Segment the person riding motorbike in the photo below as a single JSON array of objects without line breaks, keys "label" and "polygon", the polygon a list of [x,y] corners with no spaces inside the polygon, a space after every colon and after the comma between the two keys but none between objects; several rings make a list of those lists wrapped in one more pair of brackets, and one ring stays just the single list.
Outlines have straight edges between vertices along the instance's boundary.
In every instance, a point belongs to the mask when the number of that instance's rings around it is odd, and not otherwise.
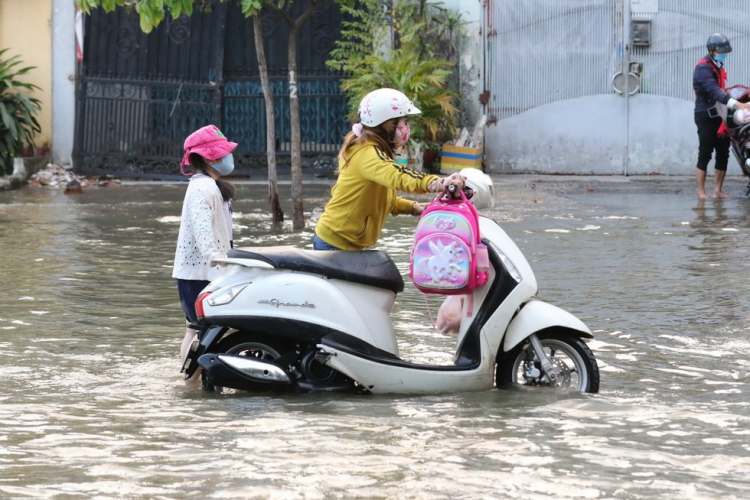
[{"label": "person riding motorbike", "polygon": [[706,199],[705,186],[707,168],[714,150],[716,151],[715,166],[714,197],[719,198],[729,197],[722,190],[728,163],[730,140],[721,130],[723,122],[719,107],[724,106],[730,109],[750,109],[750,104],[738,102],[725,92],[727,75],[724,66],[727,55],[733,50],[727,37],[720,33],[715,33],[709,37],[706,46],[709,53],[696,64],[693,76],[693,85],[695,96],[694,120],[696,124],[699,141],[698,159],[696,166],[696,175],[698,199]]}]

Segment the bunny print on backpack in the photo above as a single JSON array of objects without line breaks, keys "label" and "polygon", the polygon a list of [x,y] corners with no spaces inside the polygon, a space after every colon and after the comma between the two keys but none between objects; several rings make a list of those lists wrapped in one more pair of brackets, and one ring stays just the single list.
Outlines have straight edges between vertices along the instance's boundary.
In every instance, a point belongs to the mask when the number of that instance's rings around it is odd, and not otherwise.
[{"label": "bunny print on backpack", "polygon": [[435,285],[440,285],[444,280],[450,284],[454,284],[460,281],[465,281],[468,273],[467,256],[465,250],[465,245],[461,245],[456,242],[451,242],[445,245],[442,241],[438,240],[436,244],[434,241],[428,241],[428,245],[433,254],[432,256],[419,261],[420,269],[418,270],[429,276]]},{"label": "bunny print on backpack", "polygon": [[410,276],[415,286],[424,293],[449,295],[466,293],[485,283],[487,279],[487,259],[486,248],[481,242],[478,225],[478,215],[475,208],[461,192],[461,199],[450,199],[445,193],[428,205],[421,217],[417,227],[411,254]]}]

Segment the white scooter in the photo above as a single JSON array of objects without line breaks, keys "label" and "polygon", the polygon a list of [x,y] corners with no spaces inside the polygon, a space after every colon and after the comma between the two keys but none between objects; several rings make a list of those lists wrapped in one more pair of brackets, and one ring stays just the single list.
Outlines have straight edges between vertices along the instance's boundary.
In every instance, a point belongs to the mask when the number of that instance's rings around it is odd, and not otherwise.
[{"label": "white scooter", "polygon": [[[382,251],[317,251],[286,247],[236,248],[219,261],[229,267],[224,275],[206,287],[195,303],[202,325],[199,342],[194,344],[182,369],[187,380],[200,368],[204,391],[219,392],[224,388],[252,391],[289,390],[419,394],[475,391],[518,384],[594,393],[599,390],[599,372],[595,357],[581,338],[593,338],[590,330],[580,319],[554,306],[534,299],[538,289],[535,277],[522,252],[493,220],[480,216],[480,234],[488,248],[491,267],[488,283],[475,289],[471,300],[465,300],[453,365],[421,365],[400,358],[390,313],[398,293],[404,290],[404,280],[391,258]],[[474,205],[493,200],[491,178],[474,169],[466,169],[467,185],[475,191]]]}]

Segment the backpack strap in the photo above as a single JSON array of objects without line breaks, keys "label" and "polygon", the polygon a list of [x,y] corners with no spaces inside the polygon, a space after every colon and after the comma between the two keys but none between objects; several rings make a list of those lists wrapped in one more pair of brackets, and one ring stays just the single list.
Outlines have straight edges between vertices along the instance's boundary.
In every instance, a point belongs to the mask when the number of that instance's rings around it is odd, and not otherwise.
[{"label": "backpack strap", "polygon": [[712,62],[704,58],[697,62],[696,67],[706,63],[711,68],[715,75],[720,88],[725,91],[726,87],[727,74],[723,67],[718,69]]}]

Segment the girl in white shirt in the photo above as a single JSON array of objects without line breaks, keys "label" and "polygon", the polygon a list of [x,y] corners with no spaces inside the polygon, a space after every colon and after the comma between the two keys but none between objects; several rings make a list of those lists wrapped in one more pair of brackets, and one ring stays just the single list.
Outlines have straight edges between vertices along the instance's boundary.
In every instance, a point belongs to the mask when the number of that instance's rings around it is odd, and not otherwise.
[{"label": "girl in white shirt", "polygon": [[[172,276],[176,279],[181,305],[187,321],[186,332],[180,350],[181,363],[185,361],[190,346],[197,337],[198,323],[194,303],[200,293],[210,281],[217,278],[222,268],[218,265],[210,265],[213,259],[225,256],[232,245],[231,203],[235,196],[235,187],[220,177],[230,175],[234,168],[232,152],[238,144],[228,141],[216,126],[210,125],[193,132],[184,142],[185,153],[181,166],[182,174],[191,176],[184,200]],[[185,173],[185,165],[191,166],[192,173]]]}]

